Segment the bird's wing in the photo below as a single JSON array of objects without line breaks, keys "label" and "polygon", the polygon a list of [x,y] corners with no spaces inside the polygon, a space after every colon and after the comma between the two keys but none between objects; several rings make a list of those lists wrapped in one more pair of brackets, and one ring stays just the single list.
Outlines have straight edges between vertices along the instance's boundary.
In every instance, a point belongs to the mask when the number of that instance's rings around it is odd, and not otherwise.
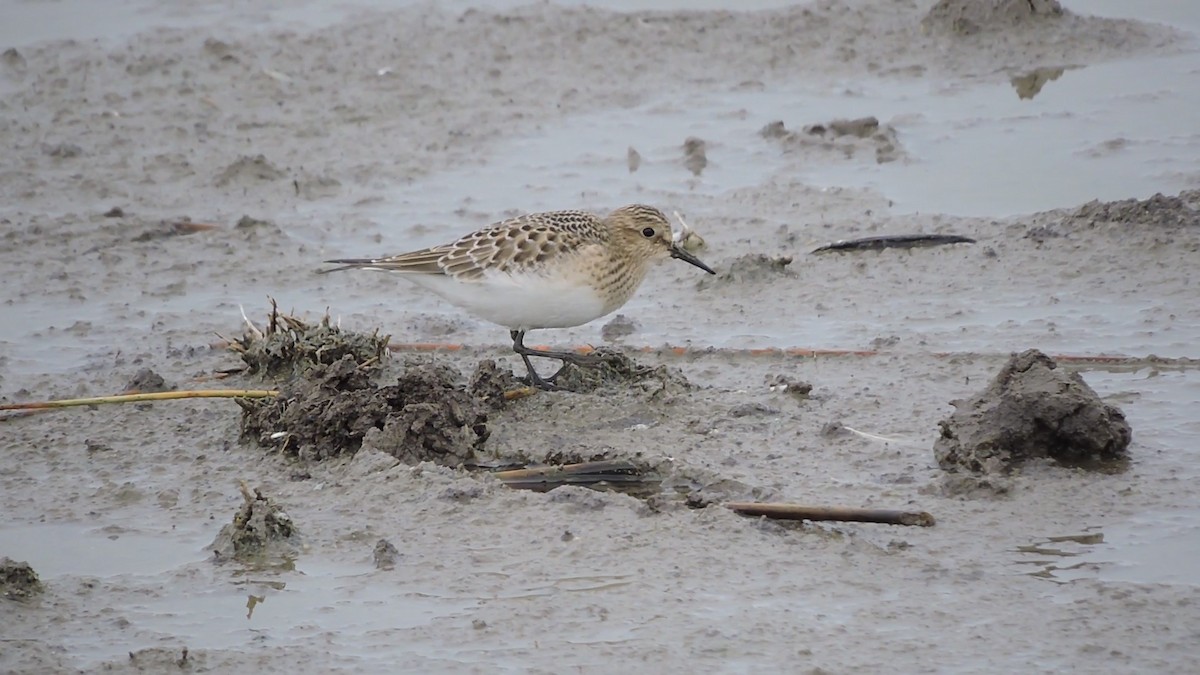
[{"label": "bird's wing", "polygon": [[509,273],[535,270],[548,260],[602,242],[604,231],[602,222],[594,215],[579,211],[561,211],[526,215],[499,222],[463,237],[452,243],[383,258],[330,260],[325,262],[343,265],[325,272],[356,268],[381,270],[415,274],[443,274],[466,280],[478,279],[490,270]]}]

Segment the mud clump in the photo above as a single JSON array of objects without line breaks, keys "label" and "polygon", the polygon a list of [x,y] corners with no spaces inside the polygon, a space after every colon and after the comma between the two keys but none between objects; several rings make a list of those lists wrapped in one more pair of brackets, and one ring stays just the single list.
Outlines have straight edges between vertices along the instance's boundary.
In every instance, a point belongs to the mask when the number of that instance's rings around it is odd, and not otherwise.
[{"label": "mud clump", "polygon": [[809,399],[813,388],[811,383],[783,374],[774,374],[766,376],[766,385],[770,391],[784,393],[789,395],[797,400],[801,401]]},{"label": "mud clump", "polygon": [[400,553],[394,545],[386,539],[381,538],[377,542],[373,550],[373,561],[377,569],[386,570],[390,570],[394,568],[400,555]]},{"label": "mud clump", "polygon": [[299,550],[299,536],[293,521],[281,507],[257,489],[252,492],[243,482],[240,486],[244,502],[230,523],[223,527],[209,548],[217,561],[230,560],[259,563],[277,563],[294,559]]},{"label": "mud clump", "polygon": [[126,670],[126,665],[138,672],[155,672],[164,673],[186,671],[209,672],[206,652],[194,652],[185,647],[178,649],[159,647],[151,647],[129,652],[126,664],[112,662],[101,667],[102,672],[122,671]]},{"label": "mud clump", "polygon": [[380,362],[387,356],[390,335],[368,334],[342,330],[330,324],[330,317],[326,314],[318,324],[310,324],[298,318],[280,313],[272,300],[272,310],[265,330],[249,325],[247,333],[241,338],[230,342],[229,348],[239,354],[246,367],[245,374],[275,377],[304,376],[306,372],[320,365],[330,365],[348,357],[359,367],[363,368]]},{"label": "mud clump", "polygon": [[1028,350],[1011,358],[985,390],[968,399],[952,402],[956,409],[949,419],[940,422],[941,434],[934,444],[934,453],[939,465],[946,471],[960,470],[980,474],[1005,474],[1030,459],[1049,457],[1064,465],[1093,469],[1108,469],[1126,460],[1132,431],[1120,409],[1102,402],[1079,374],[1066,372],[1040,351]]},{"label": "mud clump", "polygon": [[682,146],[684,158],[684,165],[694,176],[699,177],[707,166],[708,162],[706,153],[707,145],[704,140],[696,137],[688,137]]},{"label": "mud clump", "polygon": [[80,146],[69,143],[60,143],[54,144],[42,143],[42,153],[50,157],[65,159],[75,158],[84,154],[83,150]]},{"label": "mud clump", "polygon": [[639,152],[631,146],[627,149],[627,166],[630,173],[636,173],[642,162],[642,158]]},{"label": "mud clump", "polygon": [[869,138],[879,131],[880,125],[877,118],[872,116],[863,118],[849,119],[837,119],[825,124],[818,124],[810,125],[804,128],[805,133],[812,135],[833,137],[852,136],[860,138]]},{"label": "mud clump", "polygon": [[507,401],[509,393],[522,387],[510,370],[499,368],[494,360],[488,359],[478,363],[476,369],[470,379],[468,387],[477,400],[494,409],[502,407]]},{"label": "mud clump", "polygon": [[275,167],[264,155],[260,154],[253,157],[247,156],[240,157],[229,165],[218,174],[214,181],[216,187],[224,187],[232,184],[243,185],[278,180],[284,177],[285,173]]},{"label": "mud clump", "polygon": [[1200,226],[1200,210],[1191,205],[1186,197],[1196,198],[1200,193],[1195,192],[1174,196],[1166,196],[1160,193],[1144,200],[1131,199],[1108,202],[1093,201],[1079,207],[1069,218],[1078,221],[1084,221],[1090,224],[1105,223],[1118,223],[1130,225],[1166,227],[1171,226],[1179,227]]},{"label": "mud clump", "polygon": [[29,599],[42,593],[44,588],[37,574],[27,562],[17,561],[5,557],[0,559],[0,594],[5,598],[18,601]]},{"label": "mud clump", "polygon": [[131,392],[148,393],[169,391],[175,388],[168,384],[163,377],[151,369],[145,368],[136,372],[135,374],[126,385],[125,392]]},{"label": "mud clump", "polygon": [[602,347],[597,349],[588,357],[589,362],[583,365],[569,363],[564,366],[555,381],[555,385],[563,389],[578,393],[587,393],[602,389],[619,388],[634,388],[654,394],[691,389],[692,385],[680,371],[664,365],[655,367],[641,364],[618,350]]},{"label": "mud clump", "polygon": [[788,267],[794,260],[789,256],[774,256],[758,253],[740,256],[731,262],[726,270],[719,272],[715,277],[707,276],[697,282],[697,287],[702,290],[712,286],[734,284],[769,282],[781,278],[790,278],[796,276]]},{"label": "mud clump", "polygon": [[350,354],[333,364],[314,368],[305,377],[292,379],[274,399],[237,400],[243,409],[242,433],[261,444],[307,460],[320,460],[359,450],[370,433],[372,446],[409,464],[429,461],[453,467],[470,460],[489,434],[484,404],[458,384],[459,372],[445,364],[419,364],[408,367],[393,385],[378,387]]},{"label": "mud clump", "polygon": [[925,28],[964,36],[987,32],[996,32],[1037,21],[1052,20],[1064,16],[1066,12],[1057,0],[939,0],[922,19],[921,25]]},{"label": "mud clump", "polygon": [[782,121],[770,122],[758,132],[763,138],[781,143],[786,151],[820,150],[829,151],[844,158],[852,158],[861,150],[874,152],[876,162],[880,164],[894,161],[905,155],[895,129],[892,125],[881,124],[875,116],[853,119],[836,119],[828,122],[806,125],[800,133],[788,130]]},{"label": "mud clump", "polygon": [[1020,99],[1027,100],[1036,97],[1047,83],[1058,80],[1068,68],[1061,67],[1040,67],[1028,72],[1010,78],[1010,82]]},{"label": "mud clump", "polygon": [[7,68],[18,73],[24,73],[27,67],[27,62],[23,55],[16,49],[10,47],[0,54],[0,62]]},{"label": "mud clump", "polygon": [[616,342],[637,332],[640,327],[637,323],[625,315],[618,314],[601,328],[601,336],[605,341],[612,342]]},{"label": "mud clump", "polygon": [[781,497],[777,490],[751,485],[734,479],[726,478],[710,470],[698,467],[674,466],[668,469],[662,484],[665,492],[685,495],[685,504],[690,508],[705,508],[711,505],[733,502],[778,501]]}]

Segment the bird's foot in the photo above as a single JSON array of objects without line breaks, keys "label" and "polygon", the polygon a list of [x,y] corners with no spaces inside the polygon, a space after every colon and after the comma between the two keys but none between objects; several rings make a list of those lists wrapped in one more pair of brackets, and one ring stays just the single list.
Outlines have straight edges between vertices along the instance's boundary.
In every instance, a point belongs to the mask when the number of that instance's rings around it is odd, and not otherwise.
[{"label": "bird's foot", "polygon": [[558,391],[562,389],[553,382],[559,373],[557,372],[548,378],[544,378],[540,376],[534,370],[529,369],[527,376],[517,379],[530,386],[545,391]]},{"label": "bird's foot", "polygon": [[[547,391],[562,390],[555,382],[569,364],[581,367],[594,367],[601,360],[594,354],[569,351],[537,350],[529,348],[524,345],[524,332],[514,330],[509,332],[514,341],[513,350],[522,358],[528,374],[526,378],[522,378],[528,385]],[[530,356],[557,360],[564,364],[551,376],[544,378],[537,374],[530,360]]]}]

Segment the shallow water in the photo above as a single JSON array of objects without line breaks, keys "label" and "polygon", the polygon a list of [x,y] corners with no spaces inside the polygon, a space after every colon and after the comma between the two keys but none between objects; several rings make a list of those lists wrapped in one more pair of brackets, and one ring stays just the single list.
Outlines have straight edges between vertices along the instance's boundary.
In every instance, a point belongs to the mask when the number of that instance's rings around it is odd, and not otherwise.
[{"label": "shallow water", "polygon": [[[776,178],[795,178],[817,186],[871,188],[893,203],[892,213],[933,213],[999,218],[1099,200],[1145,198],[1157,192],[1173,193],[1196,184],[1200,162],[1200,133],[1193,119],[1176,111],[1200,108],[1200,57],[1191,55],[1133,60],[1068,69],[1031,99],[1022,100],[1012,85],[1002,83],[966,84],[862,78],[795,87],[692,93],[685,101],[672,94],[633,108],[573,116],[537,133],[505,142],[480,164],[437,173],[396,189],[366,211],[395,246],[424,245],[446,235],[436,231],[428,241],[410,241],[392,214],[403,213],[417,223],[454,223],[458,207],[495,213],[511,208],[514,194],[522,194],[528,211],[552,210],[572,203],[594,208],[621,203],[643,191],[715,196]],[[869,116],[895,127],[908,158],[881,164],[861,160],[797,166],[780,147],[757,132],[778,119],[795,132],[807,125]],[[683,140],[691,135],[707,141],[709,164],[699,177],[682,177],[678,170]],[[643,160],[635,173],[628,170],[627,149],[636,149]]]},{"label": "shallow water", "polygon": [[[91,665],[125,656],[131,635],[144,642],[158,636],[173,648],[206,649],[251,648],[260,644],[301,645],[317,639],[333,654],[380,668],[397,656],[436,648],[400,638],[386,648],[380,632],[398,634],[442,618],[462,615],[482,598],[462,597],[404,582],[404,569],[367,580],[376,571],[370,564],[338,564],[307,553],[298,557],[293,569],[245,570],[228,579],[228,572],[237,565],[215,565],[205,548],[220,527],[209,522],[160,533],[133,532],[117,526],[98,527],[73,524],[34,524],[0,528],[0,552],[31,564],[44,582],[60,588],[116,585],[141,597],[139,602],[110,609],[98,608],[104,622],[92,615],[78,616],[57,628],[67,635],[63,645],[77,654],[87,654]],[[188,636],[182,646],[178,636]]]},{"label": "shallow water", "polygon": [[162,533],[139,532],[115,525],[91,526],[73,523],[45,523],[0,526],[0,548],[8,557],[29,562],[45,581],[65,576],[102,578],[117,576],[147,577],[165,573],[184,565],[205,559],[204,546],[208,544],[201,529],[181,530]]},{"label": "shallow water", "polygon": [[[1062,551],[1061,555],[1042,556],[1035,553],[1018,556],[1018,564],[1025,572],[1030,564],[1057,582],[1087,579],[1115,582],[1200,585],[1200,568],[1195,563],[1200,552],[1200,511],[1193,502],[1170,503],[1170,499],[1160,499],[1154,509],[1112,523],[1101,517],[1082,534],[1100,538],[1100,542],[1047,541],[1046,537],[1060,538],[1071,533],[1047,533],[1035,543],[1041,548]],[[1141,462],[1153,461],[1159,471],[1165,470],[1171,480],[1192,484],[1200,479],[1200,447],[1195,440],[1200,434],[1200,420],[1187,412],[1200,403],[1200,370],[1160,370],[1147,368],[1131,373],[1091,371],[1084,378],[1103,397],[1115,397],[1134,431],[1134,441],[1137,452],[1129,471],[1135,477]],[[1139,489],[1154,490],[1149,486]]]},{"label": "shallow water", "polygon": [[1200,177],[1200,132],[1190,117],[1175,112],[1200,107],[1200,62],[1194,54],[1175,57],[1139,59],[1076,68],[1070,65],[1031,99],[1020,99],[1015,87],[1000,85],[926,85],[925,95],[914,95],[912,86],[892,94],[867,82],[854,85],[856,92],[883,121],[895,116],[901,140],[913,156],[911,163],[822,167],[804,175],[816,185],[870,187],[893,201],[895,213],[945,213],[965,216],[998,217],[1041,211],[1089,201],[1148,197],[1159,192],[1170,194],[1194,185]]}]

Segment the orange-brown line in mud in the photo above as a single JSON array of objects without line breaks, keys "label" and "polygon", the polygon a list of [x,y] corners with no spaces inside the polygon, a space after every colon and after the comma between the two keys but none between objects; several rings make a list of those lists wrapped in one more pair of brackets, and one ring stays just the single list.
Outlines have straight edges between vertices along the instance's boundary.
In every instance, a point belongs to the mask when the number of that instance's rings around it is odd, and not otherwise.
[{"label": "orange-brown line in mud", "polygon": [[389,343],[387,348],[391,351],[441,351],[454,352],[461,351],[468,348],[460,343]]},{"label": "orange-brown line in mud", "polygon": [[[711,353],[739,356],[766,357],[776,357],[783,356],[809,358],[818,357],[865,357],[881,355],[879,351],[871,350],[795,348],[733,348],[666,346],[660,348],[641,346],[626,349],[634,352],[668,354],[676,356]],[[1189,364],[1200,360],[1186,357],[1157,358],[1117,355],[1056,354],[1051,356],[1053,360],[1069,363],[1119,364],[1151,361],[1166,364]],[[474,350],[503,349],[499,347],[473,347],[460,343],[389,343],[388,350],[394,352],[456,352]],[[929,355],[939,358],[949,358],[967,356],[994,356],[998,354],[983,354],[968,352],[933,352]],[[586,354],[594,352],[594,347],[585,345],[566,349],[575,353]],[[230,342],[223,340],[211,342],[209,348],[216,350],[228,348]],[[550,350],[555,348],[547,345],[536,345],[533,349]]]},{"label": "orange-brown line in mud", "polygon": [[[885,353],[874,350],[829,349],[790,347],[740,348],[671,346],[658,347],[641,346],[637,347],[624,347],[626,351],[684,356],[691,354],[714,354],[760,357],[864,357],[877,356]],[[1161,358],[1100,354],[1094,355],[1058,354],[1050,356],[1053,360],[1071,363],[1129,363],[1151,361],[1166,363],[1189,363],[1197,360],[1186,357],[1174,358]],[[393,352],[416,351],[433,351],[454,352],[472,350],[502,350],[499,346],[472,347],[461,343],[390,343],[387,348]],[[1002,354],[963,352],[931,352],[931,356],[938,358],[947,358],[967,356],[998,356]],[[583,354],[594,353],[595,347],[589,345],[567,347],[565,351]],[[563,348],[537,344],[530,349],[563,351]]]},{"label": "orange-brown line in mud", "polygon": [[[658,348],[647,346],[626,348],[637,353],[668,353],[673,355],[682,356],[692,353],[707,353],[712,352],[756,356],[873,356],[879,352],[868,350],[814,349],[806,348],[760,348],[744,349],[668,346]],[[390,343],[387,348],[393,352],[416,351],[420,352],[435,351],[454,352],[468,350],[473,348],[460,343]],[[589,354],[595,352],[596,348],[590,345],[567,347],[566,351],[581,354]],[[545,351],[561,351],[561,349],[548,345],[531,345],[530,349]],[[473,349],[498,349],[500,347],[478,347]],[[222,343],[213,343],[214,348],[220,347]]]}]

